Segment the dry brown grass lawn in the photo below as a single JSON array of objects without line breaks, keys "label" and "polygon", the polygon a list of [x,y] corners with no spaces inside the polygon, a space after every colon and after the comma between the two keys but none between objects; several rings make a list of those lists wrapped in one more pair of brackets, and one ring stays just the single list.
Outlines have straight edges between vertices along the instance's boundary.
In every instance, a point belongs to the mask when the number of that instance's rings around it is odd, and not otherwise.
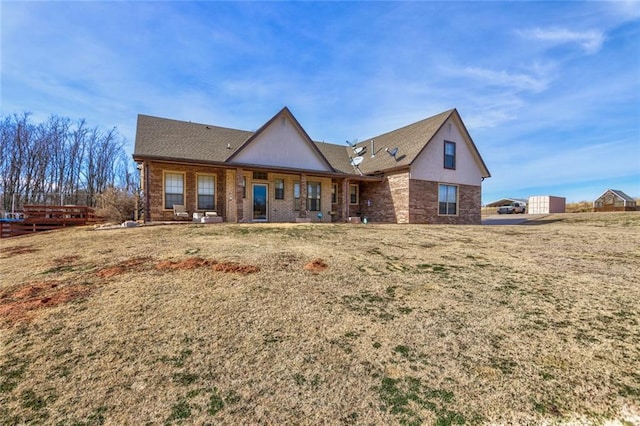
[{"label": "dry brown grass lawn", "polygon": [[144,227],[109,230],[71,229],[0,241],[0,422],[62,424],[409,424],[640,423],[640,213],[550,215],[533,225],[505,226],[302,225],[192,225]]}]

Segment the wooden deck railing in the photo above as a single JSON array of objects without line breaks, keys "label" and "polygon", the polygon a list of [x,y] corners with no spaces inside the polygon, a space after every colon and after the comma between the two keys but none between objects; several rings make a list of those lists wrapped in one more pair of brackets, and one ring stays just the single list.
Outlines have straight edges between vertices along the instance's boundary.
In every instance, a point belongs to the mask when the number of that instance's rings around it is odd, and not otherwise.
[{"label": "wooden deck railing", "polygon": [[55,206],[33,205],[26,205],[23,212],[24,218],[22,221],[6,221],[0,222],[0,238],[5,238],[37,232],[58,229],[70,226],[79,226],[92,224],[96,222],[95,212],[93,208],[85,206]]}]

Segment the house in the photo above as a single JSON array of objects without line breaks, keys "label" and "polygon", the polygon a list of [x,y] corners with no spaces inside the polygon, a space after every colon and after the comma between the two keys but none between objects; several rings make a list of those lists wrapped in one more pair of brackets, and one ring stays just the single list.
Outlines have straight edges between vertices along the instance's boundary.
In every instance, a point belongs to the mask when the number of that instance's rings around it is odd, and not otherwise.
[{"label": "house", "polygon": [[593,202],[593,208],[594,212],[619,211],[635,211],[637,208],[635,200],[620,190],[608,189]]},{"label": "house", "polygon": [[173,205],[184,205],[189,214],[211,212],[229,222],[343,222],[366,217],[370,222],[480,224],[481,184],[490,174],[457,110],[453,109],[356,144],[340,145],[313,141],[288,108],[284,107],[256,131],[246,131],[142,115],[138,116],[134,158],[140,170],[146,221],[173,220]]}]

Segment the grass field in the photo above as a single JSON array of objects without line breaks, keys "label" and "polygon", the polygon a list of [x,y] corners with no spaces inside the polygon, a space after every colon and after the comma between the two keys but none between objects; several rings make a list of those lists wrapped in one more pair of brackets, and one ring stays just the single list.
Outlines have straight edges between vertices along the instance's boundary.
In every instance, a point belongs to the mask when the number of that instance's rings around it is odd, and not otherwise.
[{"label": "grass field", "polygon": [[78,228],[0,241],[0,421],[4,424],[412,424],[640,424],[640,213],[547,215],[529,225],[507,226],[319,225],[300,224],[151,226],[105,230]]}]

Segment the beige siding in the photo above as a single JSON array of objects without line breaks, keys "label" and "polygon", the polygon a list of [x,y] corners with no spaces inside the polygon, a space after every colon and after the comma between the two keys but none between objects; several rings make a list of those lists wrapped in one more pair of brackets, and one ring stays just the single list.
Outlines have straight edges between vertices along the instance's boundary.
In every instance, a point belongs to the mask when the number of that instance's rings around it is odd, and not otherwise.
[{"label": "beige siding", "polygon": [[247,146],[242,149],[230,162],[238,164],[251,164],[309,170],[326,171],[331,171],[308,140],[302,135],[288,118],[280,117],[273,122],[265,129]]},{"label": "beige siding", "polygon": [[[473,185],[479,186],[482,180],[482,169],[470,145],[457,125],[455,120],[449,118],[417,158],[411,167],[411,179],[438,182],[447,182],[456,184]],[[456,170],[444,169],[444,140],[456,143]]]}]

